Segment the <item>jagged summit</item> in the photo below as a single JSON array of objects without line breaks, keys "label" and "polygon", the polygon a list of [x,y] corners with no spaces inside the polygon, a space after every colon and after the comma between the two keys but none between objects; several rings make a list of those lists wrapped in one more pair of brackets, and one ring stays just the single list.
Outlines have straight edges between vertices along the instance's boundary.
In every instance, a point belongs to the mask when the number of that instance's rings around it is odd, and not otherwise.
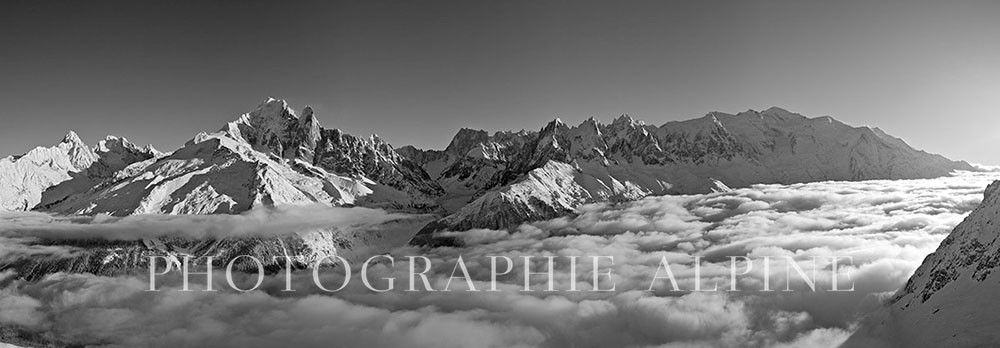
[{"label": "jagged summit", "polygon": [[549,132],[554,131],[560,129],[567,128],[567,126],[560,118],[556,118],[546,124],[547,125],[542,128],[541,132]]},{"label": "jagged summit", "polygon": [[114,148],[135,147],[137,146],[124,137],[117,136],[113,135],[107,135],[104,139],[99,141],[95,148],[95,151],[107,152]]},{"label": "jagged summit", "polygon": [[66,134],[61,141],[63,143],[84,144],[85,144],[81,139],[78,134],[74,131],[70,130]]},{"label": "jagged summit", "polygon": [[307,105],[302,109],[301,116],[303,118],[310,118],[314,117],[314,111],[311,106]]},{"label": "jagged summit", "polygon": [[258,105],[257,110],[268,109],[290,109],[286,100],[272,97],[268,96]]},{"label": "jagged summit", "polygon": [[613,120],[611,124],[616,125],[620,124],[620,125],[632,127],[637,127],[645,125],[644,121],[634,119],[633,117],[628,114],[622,114]]},{"label": "jagged summit", "polygon": [[449,144],[444,150],[446,153],[460,155],[466,153],[474,146],[479,143],[487,142],[489,138],[489,133],[484,130],[478,130],[467,128],[461,128],[453,138]]},{"label": "jagged summit", "polygon": [[310,157],[320,136],[319,131],[321,126],[314,116],[311,108],[307,107],[303,109],[302,113],[305,117],[300,118],[288,104],[285,100],[269,97],[254,110],[244,114],[221,129],[230,138],[250,144],[254,150],[273,153],[278,156],[285,158]]}]

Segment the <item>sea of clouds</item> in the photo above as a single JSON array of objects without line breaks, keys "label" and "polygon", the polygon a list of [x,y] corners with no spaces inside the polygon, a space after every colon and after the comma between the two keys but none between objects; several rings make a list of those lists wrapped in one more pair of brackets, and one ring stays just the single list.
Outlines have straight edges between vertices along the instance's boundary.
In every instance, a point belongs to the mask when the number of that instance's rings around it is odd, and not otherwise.
[{"label": "sea of clouds", "polygon": [[[0,272],[0,326],[34,334],[38,340],[106,346],[329,347],[833,347],[844,341],[861,318],[901,286],[923,260],[982,198],[982,191],[999,173],[961,173],[952,177],[924,180],[808,183],[791,185],[761,185],[729,192],[700,195],[652,197],[630,203],[586,205],[575,216],[525,224],[512,231],[476,230],[449,234],[463,241],[463,247],[399,247],[390,252],[396,262],[371,265],[368,276],[380,287],[386,278],[397,278],[396,290],[376,293],[362,286],[356,271],[347,289],[327,294],[313,286],[312,271],[298,271],[291,277],[295,292],[284,292],[286,279],[280,275],[267,276],[260,290],[243,293],[216,286],[217,292],[182,292],[166,278],[159,292],[148,292],[147,277],[102,277],[86,274],[53,274],[33,283],[19,280],[15,271]],[[424,255],[433,262],[428,275],[433,288],[443,290],[455,268],[455,260],[462,255],[477,288],[488,289],[491,276],[488,256],[533,257],[536,271],[544,269],[545,256],[556,256],[555,288],[570,289],[569,256],[614,256],[614,263],[603,262],[601,267],[611,269],[615,292],[590,291],[591,277],[584,272],[576,280],[579,291],[523,292],[522,266],[500,279],[499,292],[467,292],[464,279],[450,285],[451,291],[406,291],[411,255]],[[783,271],[769,274],[772,287],[784,290],[787,283],[793,291],[760,292],[764,276],[760,262],[763,256],[804,260],[835,255],[852,257],[854,264],[834,269],[822,263],[815,267],[818,291],[811,291],[800,278],[788,279]],[[36,222],[46,217],[35,216],[17,223],[34,225],[28,231],[9,221],[0,230],[0,258],[73,252],[31,242],[33,233],[73,233],[74,229],[61,225],[56,232]],[[667,259],[682,290],[694,287],[694,256],[701,256],[701,282],[729,289],[730,257],[749,257],[758,263],[735,284],[741,292],[674,292],[665,280],[648,291],[662,259]],[[94,238],[95,224],[104,224],[116,239],[145,227],[139,218],[72,222]],[[202,216],[181,222],[207,236],[230,236],[229,229],[248,230],[236,221],[226,228],[199,226]],[[849,272],[855,292],[827,292],[831,272]],[[338,285],[343,277],[335,268],[319,271],[322,282]],[[293,211],[294,220],[273,216],[251,221],[297,221],[302,215]],[[529,277],[534,289],[545,289],[546,277]],[[364,219],[386,219],[370,209]],[[338,217],[352,222],[360,215],[344,214]]]}]

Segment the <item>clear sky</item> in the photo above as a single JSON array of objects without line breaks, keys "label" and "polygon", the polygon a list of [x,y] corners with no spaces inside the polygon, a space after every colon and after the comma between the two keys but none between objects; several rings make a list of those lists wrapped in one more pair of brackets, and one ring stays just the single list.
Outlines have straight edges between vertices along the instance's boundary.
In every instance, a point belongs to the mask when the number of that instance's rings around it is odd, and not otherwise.
[{"label": "clear sky", "polygon": [[20,153],[38,145],[52,145],[72,128],[91,145],[110,132],[171,151],[200,131],[214,131],[269,96],[287,99],[297,109],[312,104],[323,125],[356,134],[376,133],[397,146],[411,144],[425,148],[444,148],[458,128],[536,129],[555,116],[573,124],[591,116],[606,120],[624,112],[653,124],[701,116],[710,111],[734,112],[778,106],[810,116],[830,115],[849,124],[878,126],[921,149],[975,162],[1000,165],[1000,1],[539,1],[271,1],[7,1],[0,11],[0,154]]}]

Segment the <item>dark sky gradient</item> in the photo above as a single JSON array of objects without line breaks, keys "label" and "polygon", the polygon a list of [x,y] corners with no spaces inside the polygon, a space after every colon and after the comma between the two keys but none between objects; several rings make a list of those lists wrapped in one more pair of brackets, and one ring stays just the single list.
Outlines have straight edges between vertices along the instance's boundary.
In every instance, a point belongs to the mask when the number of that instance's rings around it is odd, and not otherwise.
[{"label": "dark sky gradient", "polygon": [[1000,165],[1000,1],[945,1],[921,3],[917,1],[502,1],[339,1],[335,2],[191,1],[4,1],[0,20],[0,154],[17,153],[56,142],[71,128],[92,144],[107,134],[116,134],[173,151],[199,131],[214,131],[269,96],[287,99],[296,109],[312,104],[324,126],[340,128],[357,135],[376,132],[393,144],[443,149],[458,128],[537,129],[556,116],[571,124],[592,116],[606,121],[623,112],[655,124],[701,116],[710,111],[734,112],[778,106],[811,116],[830,115],[849,124],[878,126],[922,149],[976,162]]}]

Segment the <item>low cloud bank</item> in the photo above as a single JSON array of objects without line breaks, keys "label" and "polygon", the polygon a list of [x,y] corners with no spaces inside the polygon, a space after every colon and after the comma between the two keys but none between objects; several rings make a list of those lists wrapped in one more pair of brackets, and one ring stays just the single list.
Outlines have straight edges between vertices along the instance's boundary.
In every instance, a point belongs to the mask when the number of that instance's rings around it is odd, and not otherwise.
[{"label": "low cloud bank", "polygon": [[[465,247],[420,248],[403,246],[391,252],[397,262],[372,265],[368,276],[380,286],[383,277],[397,278],[396,291],[377,293],[364,288],[356,272],[346,290],[326,294],[312,286],[312,272],[296,272],[291,279],[297,292],[284,292],[285,278],[271,275],[258,291],[179,292],[168,278],[160,292],[148,292],[146,279],[56,274],[37,282],[16,281],[13,273],[0,274],[0,325],[20,327],[52,341],[111,346],[324,347],[328,346],[407,347],[834,347],[847,338],[861,315],[877,307],[880,301],[900,287],[922,260],[979,201],[986,185],[999,176],[995,173],[963,173],[958,176],[929,180],[810,183],[793,185],[761,185],[732,192],[703,195],[655,197],[624,204],[594,204],[580,208],[578,216],[522,225],[513,232],[482,230],[452,233],[465,241]],[[410,255],[424,255],[433,261],[428,277],[433,289],[444,289],[460,255],[467,263],[474,287],[488,289],[491,275],[488,256],[533,257],[535,271],[543,269],[544,256],[614,256],[614,262],[601,265],[612,270],[615,292],[522,292],[522,267],[499,279],[498,292],[466,292],[464,279],[451,284],[452,291],[406,291]],[[853,257],[853,264],[838,269],[852,273],[855,292],[810,291],[801,278],[788,279],[783,271],[772,273],[767,280],[781,290],[787,285],[795,291],[759,292],[765,280],[760,257],[802,260],[833,255]],[[674,292],[665,280],[648,292],[651,278],[664,258],[671,262],[673,272],[682,289],[695,286],[693,256],[702,256],[701,281],[729,287],[730,255],[757,259],[751,272],[739,279],[737,292]],[[555,263],[555,288],[571,288],[568,262]],[[816,268],[818,288],[827,289],[834,270],[823,264]],[[321,280],[334,285],[342,278],[336,268],[320,271]],[[578,289],[589,290],[591,275],[584,273],[575,281]],[[532,288],[544,289],[546,278],[530,277]],[[25,234],[3,235],[7,238],[25,238]]]},{"label": "low cloud bank", "polygon": [[406,214],[391,214],[382,210],[356,207],[351,208],[331,207],[319,204],[314,205],[259,208],[237,215],[137,215],[118,217],[105,215],[87,216],[61,216],[38,212],[0,212],[0,236],[57,240],[76,239],[97,239],[122,241],[161,237],[184,237],[198,239],[215,239],[231,237],[266,237],[324,228],[373,225],[410,216]]}]

